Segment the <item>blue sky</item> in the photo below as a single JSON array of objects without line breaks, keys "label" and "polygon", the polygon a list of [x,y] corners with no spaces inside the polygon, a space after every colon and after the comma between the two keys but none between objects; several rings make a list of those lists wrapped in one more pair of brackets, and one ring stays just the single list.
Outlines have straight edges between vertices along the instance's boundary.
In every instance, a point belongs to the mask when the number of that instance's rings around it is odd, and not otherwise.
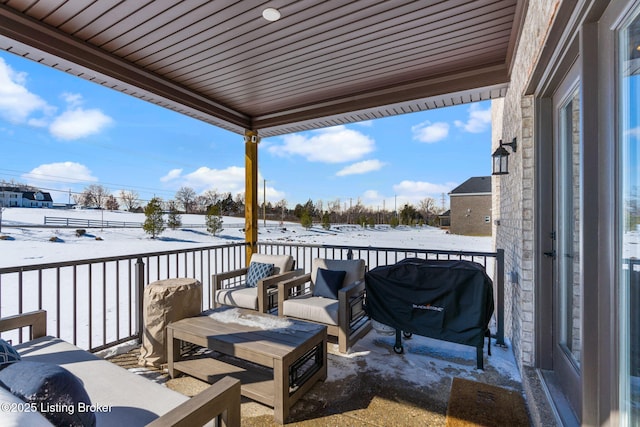
[{"label": "blue sky", "polygon": [[[199,194],[210,189],[236,194],[244,191],[244,144],[241,136],[8,53],[0,51],[0,140],[3,160],[0,164],[0,179],[17,181],[48,189],[56,202],[68,202],[68,190],[80,191],[89,184],[102,184],[117,195],[121,189],[137,191],[144,201],[156,195],[170,201],[181,186],[189,186]],[[267,200],[273,203],[286,199],[290,208],[309,199],[326,203],[340,199],[342,207],[359,200],[366,206],[393,209],[394,204],[415,203],[431,196],[441,205],[441,195],[473,176],[491,175],[491,103],[487,101],[318,130],[262,139],[259,148],[260,201],[264,179],[267,187]]]}]

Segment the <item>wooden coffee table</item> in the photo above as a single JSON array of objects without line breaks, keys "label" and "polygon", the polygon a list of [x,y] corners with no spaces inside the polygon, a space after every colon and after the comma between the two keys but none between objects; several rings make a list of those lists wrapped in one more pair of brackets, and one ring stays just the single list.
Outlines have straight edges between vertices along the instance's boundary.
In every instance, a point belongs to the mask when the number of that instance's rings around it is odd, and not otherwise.
[{"label": "wooden coffee table", "polygon": [[[290,407],[319,380],[327,378],[327,335],[326,326],[278,317],[238,308],[228,309],[213,310],[213,318],[207,315],[182,319],[167,326],[167,349],[169,374],[173,378],[181,372],[210,383],[217,381],[227,375],[240,379],[242,395],[274,408],[274,417],[277,422],[284,423],[289,414]],[[179,340],[198,345],[232,357],[224,357],[225,361],[210,357],[188,360],[181,360]],[[238,323],[229,319],[227,314],[239,316]],[[267,324],[272,326],[268,329],[262,329]],[[252,366],[244,360],[260,366]],[[278,322],[288,322],[286,325]],[[225,313],[221,318],[220,313]]]}]

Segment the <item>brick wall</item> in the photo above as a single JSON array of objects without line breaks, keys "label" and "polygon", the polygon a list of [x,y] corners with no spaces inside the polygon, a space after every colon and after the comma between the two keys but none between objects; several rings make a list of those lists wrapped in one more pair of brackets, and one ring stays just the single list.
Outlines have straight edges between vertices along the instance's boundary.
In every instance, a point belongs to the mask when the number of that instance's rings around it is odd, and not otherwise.
[{"label": "brick wall", "polygon": [[502,110],[502,117],[495,117],[491,153],[497,148],[499,139],[510,142],[515,136],[518,146],[517,151],[509,156],[509,175],[493,176],[493,187],[494,197],[493,206],[494,218],[500,222],[495,226],[495,247],[505,249],[505,334],[511,338],[515,356],[520,366],[532,366],[534,362],[534,276],[533,265],[535,204],[534,199],[534,171],[535,165],[534,142],[534,97],[523,95],[545,40],[547,32],[560,0],[530,0],[511,73],[511,83],[504,100],[495,102],[496,107],[495,116]]},{"label": "brick wall", "polygon": [[[491,225],[492,199],[491,195],[475,195],[470,194],[466,195],[451,195],[450,200],[451,213],[450,232],[454,234],[477,236],[487,236],[491,235],[492,229]],[[490,220],[486,223],[486,217]]]}]

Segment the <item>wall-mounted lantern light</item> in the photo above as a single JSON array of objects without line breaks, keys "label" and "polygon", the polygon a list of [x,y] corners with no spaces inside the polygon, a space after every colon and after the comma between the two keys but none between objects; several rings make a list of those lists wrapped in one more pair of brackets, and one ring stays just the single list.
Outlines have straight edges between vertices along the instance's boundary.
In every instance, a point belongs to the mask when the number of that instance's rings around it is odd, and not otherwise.
[{"label": "wall-mounted lantern light", "polygon": [[508,143],[503,143],[501,139],[499,146],[492,155],[493,165],[493,170],[492,175],[504,175],[509,173],[508,168],[508,160],[509,152],[503,146],[510,146],[515,154],[517,147],[517,142],[515,136],[512,142]]}]

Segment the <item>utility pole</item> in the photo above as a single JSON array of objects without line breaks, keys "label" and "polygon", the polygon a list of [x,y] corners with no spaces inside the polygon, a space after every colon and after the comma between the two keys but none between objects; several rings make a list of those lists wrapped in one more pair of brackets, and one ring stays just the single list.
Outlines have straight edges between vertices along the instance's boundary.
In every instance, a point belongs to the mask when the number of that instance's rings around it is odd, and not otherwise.
[{"label": "utility pole", "polygon": [[397,218],[398,218],[397,205],[397,194],[394,194],[394,209],[396,217]]},{"label": "utility pole", "polygon": [[382,215],[382,222],[383,224],[386,223],[385,213],[386,211],[386,200],[384,199],[381,201],[383,202]]},{"label": "utility pole", "polygon": [[263,179],[263,222],[265,229],[266,227],[266,179]]}]

